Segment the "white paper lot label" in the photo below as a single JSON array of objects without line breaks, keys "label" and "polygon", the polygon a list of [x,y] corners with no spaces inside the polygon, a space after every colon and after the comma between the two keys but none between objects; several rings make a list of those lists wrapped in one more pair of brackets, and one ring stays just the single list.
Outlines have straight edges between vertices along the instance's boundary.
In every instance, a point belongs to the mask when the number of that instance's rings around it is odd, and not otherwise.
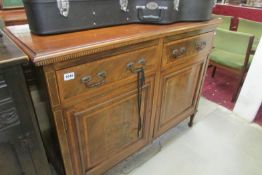
[{"label": "white paper lot label", "polygon": [[67,81],[75,79],[75,73],[73,72],[68,73],[64,74],[64,81]]}]

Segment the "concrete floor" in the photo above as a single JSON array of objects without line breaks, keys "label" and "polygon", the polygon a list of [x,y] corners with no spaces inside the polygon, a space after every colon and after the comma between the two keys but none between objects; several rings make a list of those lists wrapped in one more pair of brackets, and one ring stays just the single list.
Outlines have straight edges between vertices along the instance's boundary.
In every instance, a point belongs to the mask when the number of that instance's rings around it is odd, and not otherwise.
[{"label": "concrete floor", "polygon": [[127,160],[121,163],[106,174],[113,175],[196,175],[262,175],[262,128],[254,124],[247,123],[236,116],[230,111],[202,98],[200,102],[198,115],[196,117],[194,128],[188,128],[187,125],[188,120],[183,122],[158,139],[150,146],[141,151]]}]

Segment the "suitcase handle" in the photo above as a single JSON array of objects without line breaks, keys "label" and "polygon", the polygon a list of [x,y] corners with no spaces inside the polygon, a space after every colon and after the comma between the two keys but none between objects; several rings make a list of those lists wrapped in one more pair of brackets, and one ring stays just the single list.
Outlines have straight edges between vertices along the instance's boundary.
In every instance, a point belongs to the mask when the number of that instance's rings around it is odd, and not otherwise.
[{"label": "suitcase handle", "polygon": [[141,21],[148,22],[157,22],[161,21],[162,17],[161,18],[162,14],[162,9],[157,9],[153,11],[157,11],[156,10],[158,11],[158,15],[152,15],[148,14],[150,15],[145,15],[144,13],[145,9],[138,9],[138,16]]}]

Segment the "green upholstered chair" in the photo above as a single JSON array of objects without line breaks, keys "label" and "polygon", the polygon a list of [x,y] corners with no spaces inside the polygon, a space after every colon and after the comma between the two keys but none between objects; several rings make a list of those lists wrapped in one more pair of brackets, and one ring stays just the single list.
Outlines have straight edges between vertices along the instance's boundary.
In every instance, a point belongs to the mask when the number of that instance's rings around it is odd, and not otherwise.
[{"label": "green upholstered chair", "polygon": [[237,31],[239,32],[248,33],[249,33],[255,36],[254,42],[252,48],[253,51],[255,51],[257,47],[262,34],[262,22],[257,22],[253,21],[240,18],[239,17],[239,22]]},{"label": "green upholstered chair", "polygon": [[214,49],[213,49],[211,54],[210,55],[210,64],[214,67],[212,77],[213,75],[214,78],[217,67],[229,70],[230,71],[238,76],[238,83],[237,85],[235,94],[233,94],[232,101],[236,101],[243,82],[244,80],[245,74],[247,71],[252,61],[252,57],[250,57],[250,53],[251,53],[254,36],[250,34],[237,32],[226,30],[221,29],[217,29],[214,44]]},{"label": "green upholstered chair", "polygon": [[0,18],[0,37],[2,37],[2,30],[5,25],[4,24],[3,20]]},{"label": "green upholstered chair", "polygon": [[230,30],[231,25],[231,21],[233,17],[232,16],[228,16],[220,15],[213,14],[214,17],[221,18],[223,19],[223,23],[218,26],[218,28],[229,30]]},{"label": "green upholstered chair", "polygon": [[0,17],[0,29],[1,29],[5,26],[4,22]]}]

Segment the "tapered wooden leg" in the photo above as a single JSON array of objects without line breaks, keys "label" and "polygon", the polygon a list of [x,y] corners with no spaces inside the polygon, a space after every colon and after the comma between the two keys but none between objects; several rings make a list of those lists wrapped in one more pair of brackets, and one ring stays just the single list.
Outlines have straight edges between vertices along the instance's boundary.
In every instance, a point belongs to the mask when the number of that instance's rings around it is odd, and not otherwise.
[{"label": "tapered wooden leg", "polygon": [[244,72],[240,77],[239,82],[238,82],[236,90],[234,94],[233,95],[232,99],[231,100],[232,102],[236,102],[236,101],[238,97],[242,86],[244,82],[245,76]]},{"label": "tapered wooden leg", "polygon": [[217,67],[215,66],[213,67],[212,78],[214,78],[216,71]]},{"label": "tapered wooden leg", "polygon": [[189,127],[192,127],[193,125],[194,118],[196,113],[195,113],[190,116],[190,120],[188,124]]}]

